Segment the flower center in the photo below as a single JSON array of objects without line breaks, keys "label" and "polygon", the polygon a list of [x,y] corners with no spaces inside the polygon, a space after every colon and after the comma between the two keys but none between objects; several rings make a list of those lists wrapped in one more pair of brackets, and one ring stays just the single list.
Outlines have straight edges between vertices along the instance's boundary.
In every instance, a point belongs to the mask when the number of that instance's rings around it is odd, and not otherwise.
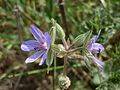
[{"label": "flower center", "polygon": [[101,51],[101,49],[99,48],[93,48],[93,52],[98,53],[102,52]]},{"label": "flower center", "polygon": [[46,51],[47,49],[47,43],[46,42],[42,42],[42,45],[41,45]]}]

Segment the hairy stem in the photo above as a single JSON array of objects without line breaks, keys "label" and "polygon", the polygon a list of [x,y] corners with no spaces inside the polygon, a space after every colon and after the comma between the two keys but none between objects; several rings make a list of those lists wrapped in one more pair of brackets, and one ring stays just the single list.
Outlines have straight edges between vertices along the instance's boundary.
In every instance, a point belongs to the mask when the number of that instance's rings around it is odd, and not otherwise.
[{"label": "hairy stem", "polygon": [[[61,13],[62,19],[64,26],[64,27],[66,31],[65,34],[66,32],[66,38],[70,37],[69,36],[69,33],[66,20],[66,16],[64,6],[64,0],[59,0],[59,8]],[[66,56],[64,58],[64,65],[63,74],[66,75],[67,67],[67,53]],[[63,39],[63,43],[65,47],[66,50],[68,50],[68,46],[66,41],[67,40]]]},{"label": "hairy stem", "polygon": [[[64,57],[64,65],[63,74],[66,75],[67,69],[67,57],[68,59],[67,53]],[[65,39],[62,40],[65,47],[66,51],[68,50],[68,45]]]},{"label": "hairy stem", "polygon": [[67,69],[67,54],[64,58],[64,64],[63,75],[66,75]]}]

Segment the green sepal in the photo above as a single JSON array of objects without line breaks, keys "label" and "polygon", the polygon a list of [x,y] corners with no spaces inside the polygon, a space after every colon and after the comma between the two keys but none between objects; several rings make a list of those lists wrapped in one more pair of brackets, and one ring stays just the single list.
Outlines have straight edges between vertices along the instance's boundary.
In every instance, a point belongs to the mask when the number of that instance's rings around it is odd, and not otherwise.
[{"label": "green sepal", "polygon": [[54,26],[52,26],[50,30],[51,42],[51,44],[54,44],[56,36],[56,27]]},{"label": "green sepal", "polygon": [[59,45],[53,44],[52,43],[51,48],[54,52],[59,53],[60,52],[60,48],[57,46]]},{"label": "green sepal", "polygon": [[54,53],[51,49],[50,47],[50,49],[47,56],[46,60],[46,64],[48,67],[48,71],[49,73],[49,68],[52,64],[53,63]]}]

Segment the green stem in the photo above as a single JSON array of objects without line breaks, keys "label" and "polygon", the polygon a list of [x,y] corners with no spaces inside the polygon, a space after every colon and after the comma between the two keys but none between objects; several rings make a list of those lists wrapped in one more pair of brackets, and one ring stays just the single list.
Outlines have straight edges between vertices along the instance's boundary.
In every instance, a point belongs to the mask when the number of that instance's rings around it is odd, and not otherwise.
[{"label": "green stem", "polygon": [[[46,72],[48,68],[44,68],[46,69],[41,69],[28,71],[27,72],[14,74],[15,73],[11,74],[5,73],[4,74],[0,76],[0,80],[1,80],[9,78],[16,78],[14,77],[24,76],[33,75],[41,73]],[[65,67],[61,66],[57,66],[56,69],[57,70],[63,69]],[[70,67],[81,67],[81,65],[79,64],[75,64]],[[52,67],[48,69],[50,70],[48,71],[53,71],[54,69],[54,67]]]},{"label": "green stem", "polygon": [[54,57],[54,69],[53,82],[53,90],[56,90],[56,57]]}]

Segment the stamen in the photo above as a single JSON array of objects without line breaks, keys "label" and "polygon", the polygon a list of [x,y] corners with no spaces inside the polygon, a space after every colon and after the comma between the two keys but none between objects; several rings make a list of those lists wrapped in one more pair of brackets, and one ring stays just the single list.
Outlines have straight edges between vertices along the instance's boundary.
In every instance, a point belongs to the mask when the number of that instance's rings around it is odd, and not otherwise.
[{"label": "stamen", "polygon": [[99,54],[101,51],[101,49],[99,49]]},{"label": "stamen", "polygon": [[47,43],[44,41],[40,43],[39,48],[39,49],[43,49],[47,50],[48,48],[47,47]]},{"label": "stamen", "polygon": [[37,50],[39,48],[35,47],[34,50]]}]

